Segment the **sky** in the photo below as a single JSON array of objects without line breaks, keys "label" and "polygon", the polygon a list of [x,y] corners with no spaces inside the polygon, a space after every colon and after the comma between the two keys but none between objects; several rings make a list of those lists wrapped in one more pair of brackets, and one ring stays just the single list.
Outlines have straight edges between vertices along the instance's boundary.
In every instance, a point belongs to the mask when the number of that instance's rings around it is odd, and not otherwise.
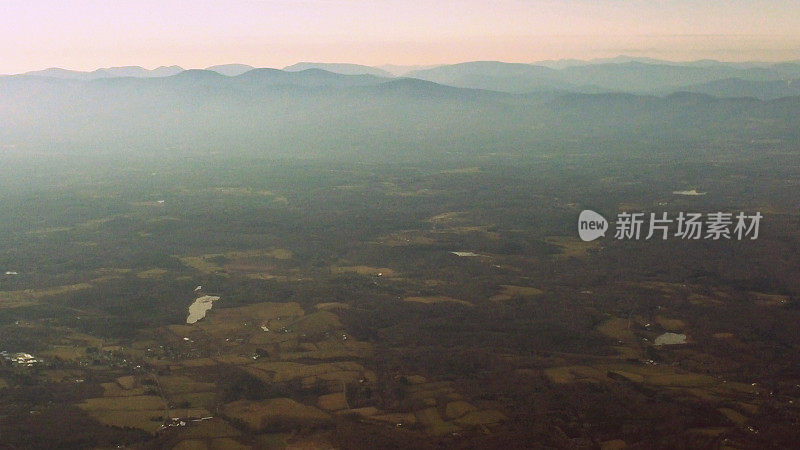
[{"label": "sky", "polygon": [[217,64],[237,63],[280,68],[300,61],[406,65],[452,63],[476,60],[530,62],[547,59],[586,59],[629,55],[674,60],[772,61],[800,59],[800,0],[441,0],[190,0],[0,0],[0,73],[18,73],[52,67],[83,70],[136,64],[151,69],[165,64],[197,69]]}]

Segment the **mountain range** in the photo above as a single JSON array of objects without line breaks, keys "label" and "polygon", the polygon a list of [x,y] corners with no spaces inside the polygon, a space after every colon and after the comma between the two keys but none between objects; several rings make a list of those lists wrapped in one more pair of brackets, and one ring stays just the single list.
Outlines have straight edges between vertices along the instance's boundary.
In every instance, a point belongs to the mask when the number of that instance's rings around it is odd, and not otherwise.
[{"label": "mountain range", "polygon": [[[284,72],[297,72],[314,69],[345,75],[368,75],[390,79],[399,76],[424,80],[451,86],[520,94],[557,92],[562,93],[608,93],[612,92],[663,95],[683,91],[702,93],[720,97],[734,97],[751,96],[762,99],[769,99],[797,95],[796,80],[800,79],[800,61],[777,63],[751,62],[732,63],[709,60],[678,62],[621,56],[587,61],[573,60],[543,61],[530,64],[481,61],[435,66],[391,66],[375,67],[353,64],[304,62],[285,67]],[[185,70],[177,66],[161,67],[151,70],[136,66],[98,69],[90,73],[54,68],[17,75],[87,81],[96,79],[128,77],[141,78],[169,77]],[[244,64],[229,64],[209,67],[204,69],[227,76],[239,76],[255,68]]]},{"label": "mountain range", "polygon": [[[413,160],[459,155],[518,154],[547,153],[563,147],[580,152],[617,152],[632,155],[663,150],[689,152],[722,144],[726,151],[749,151],[753,142],[770,142],[795,151],[800,140],[797,113],[800,109],[800,95],[772,99],[716,97],[708,94],[729,89],[743,90],[740,80],[693,85],[696,92],[667,93],[660,95],[606,92],[586,84],[560,82],[558,89],[530,90],[518,88],[546,82],[555,70],[541,67],[487,63],[467,64],[484,78],[464,76],[463,66],[445,66],[424,71],[437,81],[458,76],[462,85],[494,78],[516,83],[513,92],[452,86],[418,78],[390,78],[367,74],[345,75],[314,68],[297,71],[253,69],[232,77],[210,70],[186,70],[167,77],[135,77],[59,78],[38,74],[0,77],[0,149],[34,147],[46,152],[105,152],[128,155],[133,148],[157,152],[184,148],[191,151],[249,153],[310,158],[349,157],[358,159]],[[771,97],[794,92],[792,85],[768,80],[748,83],[752,92]],[[574,92],[570,89],[601,92]]]}]

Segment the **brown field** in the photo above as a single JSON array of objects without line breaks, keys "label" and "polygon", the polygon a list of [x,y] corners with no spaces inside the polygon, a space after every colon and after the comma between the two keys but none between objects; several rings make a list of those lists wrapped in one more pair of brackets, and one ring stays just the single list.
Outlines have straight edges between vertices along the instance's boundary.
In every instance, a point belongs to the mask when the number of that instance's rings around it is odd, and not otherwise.
[{"label": "brown field", "polygon": [[195,422],[190,426],[179,429],[180,436],[186,439],[208,439],[240,436],[241,432],[220,418],[216,417],[209,420],[204,420],[200,422]]},{"label": "brown field", "polygon": [[618,352],[619,358],[626,359],[642,359],[646,356],[646,352],[644,348],[629,346],[619,345],[617,346],[612,346],[611,348]]},{"label": "brown field", "polygon": [[408,231],[404,232],[399,232],[382,237],[376,241],[377,243],[390,246],[424,245],[430,245],[435,243],[435,240],[427,236],[422,231]]},{"label": "brown field", "polygon": [[423,189],[411,190],[392,190],[386,193],[389,195],[400,197],[412,197],[429,196],[439,191],[432,190],[424,188]]},{"label": "brown field", "polygon": [[710,427],[706,428],[694,428],[687,430],[691,433],[699,434],[700,435],[712,437],[716,437],[726,432],[730,431],[730,428],[720,427]]},{"label": "brown field", "polygon": [[720,300],[714,297],[695,293],[691,293],[688,299],[690,303],[695,305],[712,306],[722,306],[724,303]]},{"label": "brown field", "polygon": [[64,345],[56,345],[45,351],[41,352],[42,356],[49,358],[58,358],[62,360],[73,361],[78,361],[87,357],[86,356],[85,347],[70,346]]},{"label": "brown field", "polygon": [[263,279],[277,279],[282,278],[287,279],[286,275],[275,274],[275,272],[281,270],[274,260],[279,259],[291,259],[291,252],[286,254],[278,253],[283,258],[277,258],[271,255],[245,256],[233,259],[223,265],[223,269],[229,272],[246,272],[250,275],[258,276]]},{"label": "brown field", "polygon": [[737,411],[730,408],[720,408],[719,411],[722,414],[733,423],[737,425],[742,425],[747,422],[747,417]]},{"label": "brown field", "polygon": [[349,358],[361,359],[370,357],[374,353],[373,346],[366,342],[359,342],[352,338],[345,340],[334,337],[329,340],[322,341],[312,344],[315,348],[307,351],[288,351],[281,353],[280,359],[285,361],[298,360],[325,360]]},{"label": "brown field", "polygon": [[686,325],[684,321],[677,319],[672,319],[659,315],[655,317],[655,322],[663,328],[668,331],[680,331],[686,328]]},{"label": "brown field", "polygon": [[[705,401],[715,402],[727,398],[734,398],[744,393],[753,393],[755,388],[744,383],[726,382],[708,375],[678,371],[671,367],[660,365],[649,365],[630,363],[618,363],[610,364],[602,363],[594,366],[564,366],[545,369],[545,375],[553,382],[559,384],[581,382],[611,382],[614,376],[623,378],[633,383],[642,384],[672,390],[684,392]],[[756,407],[752,405],[747,406],[752,409]]]},{"label": "brown field", "polygon": [[192,408],[209,408],[213,407],[217,399],[217,394],[213,390],[208,392],[198,392],[177,394],[173,394],[169,396],[171,402],[178,404],[186,401]]},{"label": "brown field", "polygon": [[325,303],[320,303],[314,306],[320,310],[327,310],[346,309],[350,309],[350,305],[345,303],[337,302],[329,302]]},{"label": "brown field", "polygon": [[66,382],[71,383],[78,379],[83,379],[85,374],[82,370],[68,369],[56,369],[52,370],[46,370],[43,374],[47,380],[54,382]]},{"label": "brown field", "polygon": [[[274,266],[268,261],[264,261],[264,258],[279,260],[288,260],[292,258],[293,254],[290,250],[281,248],[273,248],[269,249],[260,249],[244,251],[237,251],[215,254],[210,254],[195,256],[185,256],[179,258],[182,263],[201,272],[210,274],[213,273],[231,271],[240,271],[269,272]],[[213,261],[214,259],[220,257],[231,260],[223,265]]]},{"label": "brown field", "polygon": [[489,298],[493,301],[503,301],[515,298],[534,298],[540,296],[545,292],[540,289],[531,287],[508,285],[501,285],[501,292]]},{"label": "brown field", "polygon": [[73,227],[49,227],[45,228],[42,228],[27,232],[26,234],[31,235],[39,234],[41,235],[64,232],[65,231],[69,231],[73,229]]},{"label": "brown field", "polygon": [[169,273],[166,269],[155,268],[149,270],[138,272],[136,276],[143,279],[150,279],[159,278]]},{"label": "brown field", "polygon": [[784,295],[769,294],[765,293],[749,291],[748,293],[755,301],[757,305],[764,306],[775,306],[782,305],[788,302],[789,300],[788,296]]},{"label": "brown field", "polygon": [[225,253],[224,256],[231,259],[246,258],[267,257],[282,260],[287,260],[293,258],[293,252],[287,249],[281,248],[271,248],[269,249],[261,249],[242,251],[237,251]]},{"label": "brown field", "polygon": [[317,408],[305,405],[288,398],[279,398],[262,401],[241,400],[226,404],[222,406],[222,412],[227,416],[241,421],[253,430],[259,430],[273,423],[285,421],[315,423],[329,420],[330,416]]},{"label": "brown field", "polygon": [[615,439],[613,440],[605,441],[601,443],[600,448],[602,450],[621,450],[628,447],[626,441],[619,439]]},{"label": "brown field", "polygon": [[458,221],[462,221],[466,220],[462,217],[466,214],[464,211],[454,211],[452,212],[447,212],[432,216],[428,220],[428,222],[444,223],[448,223]]},{"label": "brown field", "polygon": [[212,359],[218,363],[223,364],[241,365],[248,364],[252,362],[251,358],[249,358],[242,356],[230,354],[225,355],[216,356]]},{"label": "brown field", "polygon": [[84,409],[88,411],[104,410],[109,411],[127,411],[150,410],[158,410],[163,411],[164,407],[164,402],[160,397],[149,395],[144,395],[140,396],[99,398],[89,398],[79,405]]},{"label": "brown field", "polygon": [[480,225],[478,226],[455,226],[447,228],[443,231],[435,234],[454,233],[460,235],[473,234],[477,234],[488,239],[497,240],[501,238],[501,233],[494,231],[489,231],[491,226],[487,225]]},{"label": "brown field", "polygon": [[336,412],[339,414],[354,414],[360,416],[364,418],[373,416],[381,412],[375,407],[369,406],[371,407],[366,407],[350,409],[345,410]]},{"label": "brown field", "polygon": [[343,326],[337,315],[328,311],[318,311],[298,318],[287,326],[287,329],[294,333],[306,334],[311,335],[343,328]]},{"label": "brown field", "polygon": [[464,168],[452,169],[440,171],[439,174],[469,174],[480,173],[481,171],[479,167],[466,167]]},{"label": "brown field", "polygon": [[627,343],[633,342],[637,339],[629,327],[632,325],[632,320],[614,317],[612,317],[597,326],[597,331],[606,336]]},{"label": "brown field", "polygon": [[501,422],[507,419],[505,415],[498,411],[494,410],[484,410],[482,411],[476,411],[470,412],[463,416],[455,420],[455,423],[466,426],[487,425]]},{"label": "brown field", "polygon": [[369,416],[369,419],[394,425],[398,424],[409,425],[417,423],[417,419],[414,413],[390,413],[388,414],[378,414]]},{"label": "brown field", "polygon": [[180,363],[182,367],[187,368],[207,367],[216,365],[219,363],[215,359],[209,358],[200,358],[198,359],[190,359],[184,360]]},{"label": "brown field", "polygon": [[425,383],[407,386],[406,390],[409,396],[413,398],[419,399],[430,405],[436,405],[440,399],[451,401],[462,400],[461,395],[456,392],[451,382],[445,381],[440,382],[435,382]]},{"label": "brown field", "polygon": [[599,241],[586,242],[582,241],[575,237],[569,236],[549,236],[544,239],[547,243],[560,247],[561,251],[557,256],[559,257],[566,258],[572,257],[579,258],[586,256],[589,250],[599,247],[600,243]]},{"label": "brown field", "polygon": [[673,295],[688,289],[686,285],[678,283],[663,282],[657,281],[642,281],[638,282],[633,282],[629,283],[630,285],[644,287],[649,289],[654,290],[664,295]]},{"label": "brown field", "polygon": [[275,275],[267,273],[249,273],[245,275],[247,278],[261,280],[270,280],[281,281],[286,282],[289,278],[284,275]]},{"label": "brown field", "polygon": [[424,426],[429,433],[435,435],[443,435],[455,432],[460,430],[459,427],[449,422],[444,421],[436,407],[432,407],[421,410],[415,412],[417,422]]},{"label": "brown field", "polygon": [[312,364],[304,364],[293,362],[257,362],[246,367],[247,371],[268,382],[279,382],[288,381],[297,378],[301,378],[322,376],[328,374],[348,374],[347,380],[351,379],[350,374],[370,373],[364,367],[357,363],[353,362],[343,362]]},{"label": "brown field", "polygon": [[253,197],[266,197],[277,203],[288,204],[288,200],[287,198],[272,191],[238,187],[230,187],[224,186],[222,187],[215,187],[206,189],[206,191],[217,194],[222,195]]},{"label": "brown field", "polygon": [[409,302],[422,303],[426,304],[443,303],[456,303],[468,306],[473,306],[473,304],[467,301],[461,300],[446,296],[427,296],[423,297],[406,297],[403,301]]},{"label": "brown field", "polygon": [[165,405],[160,397],[145,395],[137,395],[139,396],[91,398],[77,405],[82,409],[103,424],[114,426],[138,428],[150,432],[154,432],[163,424],[165,412]]},{"label": "brown field", "polygon": [[562,384],[577,382],[597,382],[606,379],[605,373],[595,368],[587,366],[579,366],[574,366],[556,367],[545,369],[544,373],[553,383]]},{"label": "brown field", "polygon": [[149,432],[154,432],[160,428],[164,421],[163,417],[164,413],[163,409],[155,410],[136,410],[132,411],[112,410],[91,410],[87,412],[99,422],[105,425],[120,427],[126,427],[137,428]]},{"label": "brown field", "polygon": [[450,419],[455,419],[460,417],[470,412],[477,411],[477,408],[465,401],[456,401],[447,403],[446,408],[446,416]]},{"label": "brown field", "polygon": [[209,417],[211,414],[207,409],[203,408],[170,408],[170,417],[176,417],[185,419],[196,418]]},{"label": "brown field", "polygon": [[637,383],[643,383],[645,380],[644,376],[640,375],[640,374],[623,370],[611,370],[609,372],[615,375],[620,376],[632,382]]},{"label": "brown field", "polygon": [[427,380],[426,378],[420,375],[407,375],[406,377],[407,381],[411,384],[421,384],[426,382]]},{"label": "brown field", "polygon": [[[277,331],[281,328],[270,322],[279,318],[291,319],[305,315],[303,309],[296,303],[291,303],[261,303],[235,308],[220,308],[209,311],[205,319],[197,323],[197,327],[214,337],[220,339],[230,338],[232,334],[237,333],[256,334],[274,336],[279,333],[267,333],[261,330],[260,326],[268,322],[270,328]],[[186,336],[181,331],[175,335]]]},{"label": "brown field", "polygon": [[646,383],[659,386],[682,387],[709,387],[719,382],[713,377],[706,375],[687,373],[683,374],[679,373],[671,373],[673,374],[654,375],[646,377]]},{"label": "brown field", "polygon": [[218,438],[212,440],[209,447],[209,450],[244,450],[251,449],[252,447],[241,443],[235,439],[227,438]]},{"label": "brown field", "polygon": [[328,411],[333,411],[340,410],[348,408],[346,399],[344,393],[340,392],[341,393],[336,393],[323,395],[319,397],[317,401],[317,405],[320,409]]},{"label": "brown field", "polygon": [[378,275],[390,277],[396,275],[395,271],[389,268],[382,268],[360,265],[354,266],[331,266],[330,269],[331,273],[335,275],[346,273],[356,273],[360,275],[376,276]]},{"label": "brown field", "polygon": [[169,396],[177,394],[182,394],[204,392],[214,390],[215,385],[212,383],[199,382],[188,377],[180,375],[171,375],[167,376],[159,376],[158,380],[165,394]]},{"label": "brown field", "polygon": [[133,386],[129,387],[122,387],[117,381],[112,383],[102,383],[103,393],[103,397],[133,397],[145,395],[146,388],[142,386],[136,387]]},{"label": "brown field", "polygon": [[205,440],[190,439],[188,440],[184,440],[180,442],[171,449],[173,450],[206,450],[209,448]]},{"label": "brown field", "polygon": [[320,380],[336,382],[345,383],[356,382],[362,377],[363,371],[334,371],[315,376]]},{"label": "brown field", "polygon": [[204,273],[210,274],[223,271],[222,267],[209,261],[209,259],[223,255],[206,255],[202,256],[190,256],[180,257],[179,259],[184,265]]},{"label": "brown field", "polygon": [[14,308],[31,305],[36,303],[43,298],[58,296],[70,293],[91,289],[93,286],[87,283],[77,283],[79,284],[65,285],[42,289],[30,289],[10,291],[0,291],[0,308]]},{"label": "brown field", "polygon": [[116,282],[124,279],[124,277],[120,275],[105,275],[107,276],[96,277],[98,278],[93,278],[91,281],[92,284],[100,284]]}]

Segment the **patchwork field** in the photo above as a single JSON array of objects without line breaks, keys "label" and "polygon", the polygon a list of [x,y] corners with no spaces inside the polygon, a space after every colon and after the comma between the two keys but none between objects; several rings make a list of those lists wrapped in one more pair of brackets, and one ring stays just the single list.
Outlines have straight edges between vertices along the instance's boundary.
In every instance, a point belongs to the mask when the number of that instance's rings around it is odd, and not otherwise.
[{"label": "patchwork field", "polygon": [[446,296],[428,296],[424,297],[407,297],[403,300],[408,302],[428,304],[443,303],[455,303],[467,306],[473,306],[472,303],[465,301]]},{"label": "patchwork field", "polygon": [[[729,160],[685,171],[672,162],[605,162],[597,152],[554,164],[549,156],[523,166],[478,159],[466,165],[390,166],[365,161],[357,167],[264,163],[199,166],[188,157],[136,169],[117,164],[115,174],[55,177],[63,187],[28,194],[4,189],[15,219],[3,222],[0,285],[0,434],[9,448],[542,448],[793,448],[800,416],[797,267],[794,210],[793,162],[779,165],[787,173],[770,182]],[[583,208],[612,212],[621,204],[672,212],[672,208],[749,211],[751,201],[785,213],[765,215],[759,241],[618,240],[608,237],[584,244],[574,232],[576,215]],[[200,320],[186,324],[189,305],[206,296],[219,298]],[[708,195],[675,199],[671,191],[696,186]],[[586,178],[587,157],[599,175]],[[715,176],[729,169],[740,177]]]},{"label": "patchwork field", "polygon": [[66,285],[43,289],[28,289],[12,291],[0,291],[0,308],[17,308],[35,304],[43,299],[60,296],[67,294],[75,293],[91,289],[93,285],[86,283],[77,283],[79,284]]}]

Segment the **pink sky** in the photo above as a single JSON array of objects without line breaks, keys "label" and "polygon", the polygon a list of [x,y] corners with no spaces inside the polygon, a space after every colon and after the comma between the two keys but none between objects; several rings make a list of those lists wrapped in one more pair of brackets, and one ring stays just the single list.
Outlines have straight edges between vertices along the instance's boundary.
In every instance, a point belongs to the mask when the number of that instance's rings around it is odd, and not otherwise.
[{"label": "pink sky", "polygon": [[236,62],[262,67],[281,67],[300,61],[348,62],[372,65],[450,63],[477,60],[528,62],[545,59],[609,57],[623,54],[676,60],[715,59],[732,61],[800,59],[800,0],[725,0],[703,1],[677,0],[403,0],[193,0],[65,0],[0,0],[0,73],[15,73],[51,67],[87,70],[108,66],[139,65],[149,68],[177,64],[189,69]]}]

